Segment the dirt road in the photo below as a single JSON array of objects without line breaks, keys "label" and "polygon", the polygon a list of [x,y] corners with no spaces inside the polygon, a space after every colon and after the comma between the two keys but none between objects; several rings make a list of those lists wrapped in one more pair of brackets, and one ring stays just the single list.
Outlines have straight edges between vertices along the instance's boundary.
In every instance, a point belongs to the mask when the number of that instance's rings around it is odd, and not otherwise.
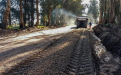
[{"label": "dirt road", "polygon": [[0,75],[4,72],[7,72],[8,71],[16,65],[21,62],[28,58],[37,52],[40,51],[53,41],[56,39],[57,39],[61,37],[67,33],[73,30],[73,29],[70,28],[75,27],[74,25],[71,26],[69,26],[60,28],[47,30],[41,31],[36,32],[21,36],[15,37],[17,38],[12,38],[4,40],[5,39],[0,40]]},{"label": "dirt road", "polygon": [[[92,64],[92,59],[90,50],[89,39],[88,30],[82,29],[78,29],[71,32],[60,39],[55,43],[51,46],[39,54],[38,55],[37,57],[27,63],[16,69],[16,70],[9,74],[10,75],[65,75],[72,74],[70,75],[81,74],[94,74]],[[75,67],[76,66],[78,67]]]}]

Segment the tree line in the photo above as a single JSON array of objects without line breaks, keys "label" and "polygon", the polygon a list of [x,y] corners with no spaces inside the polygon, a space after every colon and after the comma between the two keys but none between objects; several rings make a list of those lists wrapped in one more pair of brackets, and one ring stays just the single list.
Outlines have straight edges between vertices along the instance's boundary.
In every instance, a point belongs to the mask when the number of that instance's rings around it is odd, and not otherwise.
[{"label": "tree line", "polygon": [[[72,13],[77,16],[81,16],[82,14],[82,12],[85,8],[83,4],[81,4],[82,2],[82,0],[2,0],[0,3],[0,11],[1,9],[0,14],[0,20],[1,22],[0,27],[3,28],[7,28],[8,24],[10,27],[12,24],[12,22],[20,22],[18,23],[20,27],[21,28],[25,28],[26,26],[31,27],[40,25],[40,23],[46,26],[50,26],[55,24],[56,25],[63,24],[65,19],[66,19],[63,11],[67,11]],[[36,20],[36,23],[33,22]]]},{"label": "tree line", "polygon": [[121,20],[120,22],[121,18],[121,0],[100,0],[100,16],[99,23],[103,24],[107,23],[112,24],[116,24],[121,25]]}]

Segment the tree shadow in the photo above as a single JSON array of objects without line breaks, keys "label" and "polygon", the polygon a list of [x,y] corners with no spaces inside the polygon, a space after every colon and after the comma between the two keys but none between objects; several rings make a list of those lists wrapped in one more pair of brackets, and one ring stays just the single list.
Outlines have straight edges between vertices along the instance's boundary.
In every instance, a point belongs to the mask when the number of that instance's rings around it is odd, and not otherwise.
[{"label": "tree shadow", "polygon": [[[52,45],[40,53],[38,57],[37,55],[37,59],[33,59],[29,61],[31,62],[29,62],[24,65],[23,65],[16,70],[16,71],[20,70],[20,69],[25,67],[25,70],[21,71],[23,74],[26,70],[26,74],[32,73],[34,74],[38,74],[45,75],[45,73],[48,74],[46,73],[52,74],[50,73],[55,72],[59,74],[61,72],[63,72],[66,67],[67,63],[68,65],[68,60],[71,54],[71,53],[74,49],[76,45],[77,40],[78,42],[77,35],[79,38],[79,35],[75,34],[74,33],[72,37],[71,37],[67,35],[63,38],[58,40],[59,41],[57,41]],[[35,67],[30,69],[29,69],[30,67]],[[30,63],[33,62],[33,64]],[[25,66],[28,65],[27,67]],[[39,70],[38,72],[36,71]]]}]

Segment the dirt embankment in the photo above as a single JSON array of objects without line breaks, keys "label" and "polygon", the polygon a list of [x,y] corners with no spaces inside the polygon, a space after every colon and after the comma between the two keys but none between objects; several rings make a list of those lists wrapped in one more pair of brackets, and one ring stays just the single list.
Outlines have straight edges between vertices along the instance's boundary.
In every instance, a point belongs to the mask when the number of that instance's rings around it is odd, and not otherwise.
[{"label": "dirt embankment", "polygon": [[[97,58],[97,59],[94,60],[98,62],[99,63],[97,63],[99,67],[98,70],[99,75],[121,75],[121,58],[120,60],[121,56],[121,42],[120,38],[121,39],[119,30],[117,30],[115,31],[116,28],[106,27],[104,27],[100,25],[97,26],[93,28],[93,29],[95,33],[91,33],[94,34],[95,34],[98,36],[92,35],[91,34],[91,39],[93,46],[94,53]],[[100,39],[97,38],[97,36],[99,37]]]},{"label": "dirt embankment", "polygon": [[104,44],[102,45],[105,45],[107,50],[111,52],[113,54],[117,56],[121,56],[121,32],[120,31],[121,29],[119,29],[115,26],[110,26],[106,27],[101,25],[99,25],[93,28],[94,32],[97,36],[98,37],[100,38],[102,43]]}]

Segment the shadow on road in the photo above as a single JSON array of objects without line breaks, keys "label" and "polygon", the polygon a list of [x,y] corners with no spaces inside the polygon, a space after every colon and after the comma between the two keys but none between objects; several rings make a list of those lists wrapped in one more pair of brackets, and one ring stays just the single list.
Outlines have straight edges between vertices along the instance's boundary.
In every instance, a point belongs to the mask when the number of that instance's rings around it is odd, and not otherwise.
[{"label": "shadow on road", "polygon": [[71,27],[71,29],[79,29],[76,27]]}]

